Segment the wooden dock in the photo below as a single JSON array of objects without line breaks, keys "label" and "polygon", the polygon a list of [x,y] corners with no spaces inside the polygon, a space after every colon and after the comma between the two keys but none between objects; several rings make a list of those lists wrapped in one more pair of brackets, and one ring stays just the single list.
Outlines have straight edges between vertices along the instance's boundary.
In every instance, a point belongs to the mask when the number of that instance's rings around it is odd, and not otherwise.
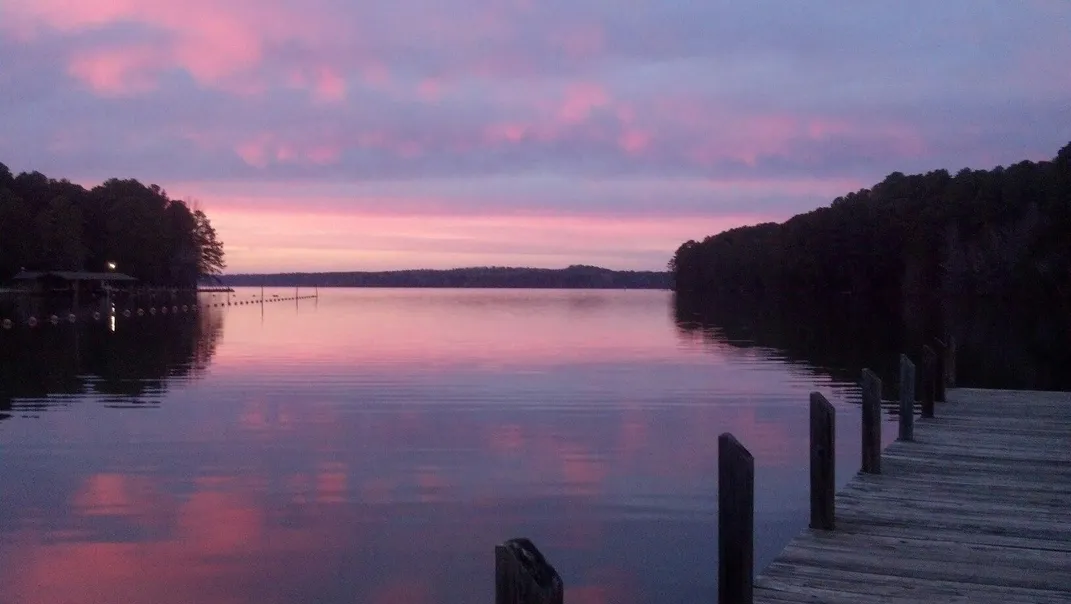
[{"label": "wooden dock", "polygon": [[881,452],[881,474],[858,473],[835,498],[835,529],[806,529],[753,581],[755,603],[966,603],[1071,603],[1071,393],[949,389],[946,402],[937,404],[935,417],[915,421],[913,441],[896,441]]},{"label": "wooden dock", "polygon": [[[718,504],[718,604],[880,604],[949,603],[1071,604],[1071,393],[945,388],[955,382],[955,340],[923,346],[921,370],[916,381],[915,366],[905,354],[900,357],[900,400],[890,405],[882,400],[882,380],[865,368],[861,374],[862,460],[846,470],[855,475],[843,490],[835,494],[835,409],[820,392],[810,396],[811,526],[794,539],[766,569],[754,576],[754,460],[744,444],[727,432],[719,437]],[[496,604],[564,604],[561,578],[530,541],[520,538],[496,548]],[[882,451],[882,408],[896,408],[899,419],[898,439]]]}]

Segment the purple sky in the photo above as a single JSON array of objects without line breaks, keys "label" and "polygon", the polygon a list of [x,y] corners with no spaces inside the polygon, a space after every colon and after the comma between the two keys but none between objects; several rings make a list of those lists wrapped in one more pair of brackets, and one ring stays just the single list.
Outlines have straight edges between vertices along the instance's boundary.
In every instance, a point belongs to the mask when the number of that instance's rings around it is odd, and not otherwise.
[{"label": "purple sky", "polygon": [[617,268],[661,269],[679,243],[738,225],[789,217],[897,172],[983,167],[1051,156],[1071,138],[1071,1],[962,0],[879,2],[724,2],[709,0],[393,0],[387,3],[322,0],[0,0],[0,160],[15,171],[34,170],[92,185],[112,175],[159,183],[174,197],[195,199],[209,213],[227,246],[230,271],[369,269],[487,265],[561,266],[585,262]]}]

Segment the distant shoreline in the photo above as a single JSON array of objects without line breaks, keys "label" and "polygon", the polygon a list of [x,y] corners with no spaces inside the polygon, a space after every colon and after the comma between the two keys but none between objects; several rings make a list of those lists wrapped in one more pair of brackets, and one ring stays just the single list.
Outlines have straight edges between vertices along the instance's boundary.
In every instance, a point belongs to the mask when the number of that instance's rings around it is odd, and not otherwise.
[{"label": "distant shoreline", "polygon": [[572,266],[564,269],[552,269],[513,267],[477,267],[453,269],[422,269],[389,271],[307,272],[221,275],[216,283],[226,286],[307,287],[476,288],[592,289],[671,289],[670,273],[666,271],[618,271],[592,266]]}]

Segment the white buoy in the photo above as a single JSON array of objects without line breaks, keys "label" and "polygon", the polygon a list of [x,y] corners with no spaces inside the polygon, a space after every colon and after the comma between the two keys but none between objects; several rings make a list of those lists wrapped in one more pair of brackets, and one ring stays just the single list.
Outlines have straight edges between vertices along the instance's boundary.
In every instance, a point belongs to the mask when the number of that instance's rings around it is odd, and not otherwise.
[{"label": "white buoy", "polygon": [[168,310],[169,309],[165,306],[163,306],[160,308],[160,312],[163,314],[167,314]]},{"label": "white buoy", "polygon": [[94,320],[99,321],[101,317],[101,316],[99,312],[93,312],[92,316]]},{"label": "white buoy", "polygon": [[150,315],[156,316],[157,310],[155,307],[151,307],[149,310]]},{"label": "white buoy", "polygon": [[129,318],[131,315],[131,311],[128,309],[127,309],[123,311],[123,316]]},{"label": "white buoy", "polygon": [[50,319],[49,319],[52,324],[53,325],[57,325],[59,321],[59,317],[56,315],[51,315]]},{"label": "white buoy", "polygon": [[172,307],[172,312],[173,314],[178,312],[178,307],[177,305]]},{"label": "white buoy", "polygon": [[6,330],[10,330],[13,326],[11,319],[5,318],[2,322],[2,327]]},{"label": "white buoy", "polygon": [[187,305],[183,305],[182,307],[182,311],[184,312],[188,312],[189,310],[189,306]]},{"label": "white buoy", "polygon": [[29,327],[36,327],[36,326],[38,322],[36,318],[31,316],[28,320],[27,323]]},{"label": "white buoy", "polygon": [[68,316],[68,321],[71,323],[75,323],[77,318],[75,314],[71,312]]}]

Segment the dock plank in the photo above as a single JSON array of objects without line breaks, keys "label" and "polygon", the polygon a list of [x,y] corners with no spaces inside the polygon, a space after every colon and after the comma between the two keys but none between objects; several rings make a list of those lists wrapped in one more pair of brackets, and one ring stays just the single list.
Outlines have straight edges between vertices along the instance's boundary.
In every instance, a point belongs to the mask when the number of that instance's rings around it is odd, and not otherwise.
[{"label": "dock plank", "polygon": [[1071,458],[1071,393],[949,389],[947,403],[936,404],[935,418],[916,419],[913,441],[898,441],[889,445],[882,453],[882,475],[858,474],[836,495],[836,531],[804,530],[755,579],[754,602],[774,604],[809,603],[917,603],[921,602],[1044,603],[1071,602]]}]

